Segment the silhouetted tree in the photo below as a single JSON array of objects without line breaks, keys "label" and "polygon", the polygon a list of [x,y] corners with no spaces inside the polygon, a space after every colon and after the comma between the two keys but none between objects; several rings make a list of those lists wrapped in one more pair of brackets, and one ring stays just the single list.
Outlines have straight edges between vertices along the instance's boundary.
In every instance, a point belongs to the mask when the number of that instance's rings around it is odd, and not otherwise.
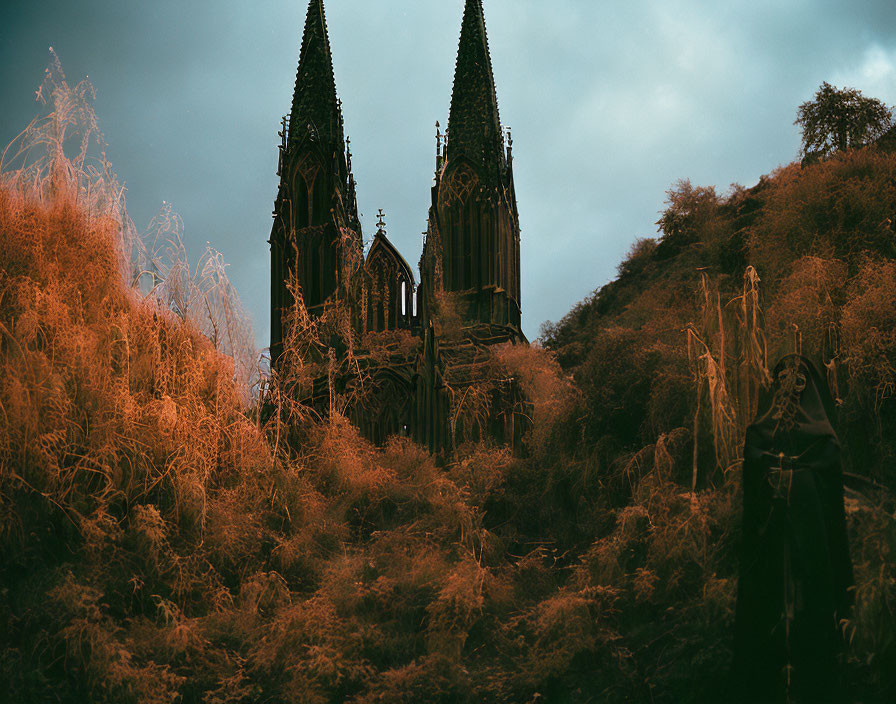
[{"label": "silhouetted tree", "polygon": [[814,99],[799,105],[796,122],[802,128],[802,155],[823,157],[837,151],[861,146],[882,136],[892,125],[892,112],[882,101],[863,96],[860,90],[849,88],[839,89],[824,81],[816,93]]}]

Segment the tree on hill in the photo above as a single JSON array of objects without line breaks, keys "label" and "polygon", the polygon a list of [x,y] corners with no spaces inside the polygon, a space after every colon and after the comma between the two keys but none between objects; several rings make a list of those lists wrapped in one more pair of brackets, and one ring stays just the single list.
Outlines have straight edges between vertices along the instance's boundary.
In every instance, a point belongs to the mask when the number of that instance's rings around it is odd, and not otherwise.
[{"label": "tree on hill", "polygon": [[882,136],[892,126],[892,111],[880,100],[863,96],[860,90],[849,88],[840,89],[823,81],[813,100],[805,102],[799,106],[795,123],[802,128],[802,156],[826,157],[836,151],[862,146]]}]

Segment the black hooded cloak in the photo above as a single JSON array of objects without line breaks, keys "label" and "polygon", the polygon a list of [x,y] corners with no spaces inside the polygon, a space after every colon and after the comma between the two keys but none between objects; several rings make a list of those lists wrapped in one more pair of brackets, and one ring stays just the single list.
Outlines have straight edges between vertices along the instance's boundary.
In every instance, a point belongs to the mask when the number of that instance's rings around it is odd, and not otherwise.
[{"label": "black hooded cloak", "polygon": [[756,421],[746,431],[743,468],[743,534],[735,629],[734,686],[742,702],[842,702],[836,658],[840,647],[839,624],[850,606],[852,575],[845,525],[840,444],[831,422],[834,406],[828,388],[810,361],[795,354],[782,359],[774,370],[772,387],[761,401]]}]

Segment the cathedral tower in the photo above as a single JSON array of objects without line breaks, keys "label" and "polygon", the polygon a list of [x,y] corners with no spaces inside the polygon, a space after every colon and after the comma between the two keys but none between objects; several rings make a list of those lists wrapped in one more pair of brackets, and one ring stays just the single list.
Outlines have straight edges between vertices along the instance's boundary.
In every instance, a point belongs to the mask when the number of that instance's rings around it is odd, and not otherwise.
[{"label": "cathedral tower", "polygon": [[520,233],[512,170],[511,140],[505,137],[501,126],[481,0],[466,0],[458,50],[448,126],[444,140],[437,134],[436,181],[433,188],[427,237],[421,262],[421,280],[428,284],[423,292],[424,316],[435,287],[459,294],[464,309],[462,314],[467,324],[482,323],[508,327],[521,335],[520,276]]},{"label": "cathedral tower", "polygon": [[514,186],[510,135],[501,128],[481,0],[465,0],[448,125],[443,136],[437,125],[436,168],[418,287],[411,267],[389,239],[382,210],[365,259],[354,182],[336,91],[322,0],[309,1],[291,112],[281,131],[278,193],[271,236],[272,294],[271,358],[275,367],[286,367],[283,349],[290,339],[288,322],[302,300],[310,316],[327,315],[334,306],[352,322],[326,340],[297,341],[311,372],[310,382],[293,390],[322,417],[336,410],[350,418],[366,437],[379,444],[394,435],[408,436],[437,453],[486,436],[518,447],[531,414],[517,382],[490,363],[496,345],[526,341],[520,326],[520,234]]},{"label": "cathedral tower", "polygon": [[346,150],[340,101],[337,97],[329,42],[322,0],[309,1],[290,116],[283,119],[278,170],[280,183],[274,209],[274,222],[271,235],[271,359],[276,364],[282,350],[285,317],[295,302],[290,282],[296,283],[310,314],[320,313],[327,298],[348,294],[350,274],[359,266],[362,255],[362,242],[350,153]]}]

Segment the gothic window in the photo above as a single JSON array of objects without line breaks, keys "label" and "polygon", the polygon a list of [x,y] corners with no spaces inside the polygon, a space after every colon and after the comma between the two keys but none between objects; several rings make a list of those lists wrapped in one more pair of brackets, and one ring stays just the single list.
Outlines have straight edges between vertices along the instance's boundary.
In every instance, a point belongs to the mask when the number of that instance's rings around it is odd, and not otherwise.
[{"label": "gothic window", "polygon": [[307,183],[301,174],[296,174],[293,183],[293,200],[292,204],[294,225],[296,229],[301,229],[308,225],[309,192]]},{"label": "gothic window", "polygon": [[310,154],[305,154],[296,165],[296,174],[294,180],[295,185],[294,189],[297,201],[295,215],[297,227],[306,227],[312,223],[314,201],[312,199],[313,193],[316,189],[320,166],[319,162]]},{"label": "gothic window", "polygon": [[472,193],[477,189],[479,184],[478,179],[475,173],[467,164],[461,163],[451,171],[448,175],[442,182],[441,193],[443,203],[449,203],[456,202],[460,204],[466,203]]},{"label": "gothic window", "polygon": [[381,267],[378,272],[378,283],[380,288],[377,307],[379,320],[378,321],[378,330],[385,330],[388,328],[389,316],[388,318],[389,300],[388,281]]},{"label": "gothic window", "polygon": [[331,200],[326,177],[321,177],[316,179],[313,190],[311,218],[311,225],[316,226],[325,224],[329,221]]}]

